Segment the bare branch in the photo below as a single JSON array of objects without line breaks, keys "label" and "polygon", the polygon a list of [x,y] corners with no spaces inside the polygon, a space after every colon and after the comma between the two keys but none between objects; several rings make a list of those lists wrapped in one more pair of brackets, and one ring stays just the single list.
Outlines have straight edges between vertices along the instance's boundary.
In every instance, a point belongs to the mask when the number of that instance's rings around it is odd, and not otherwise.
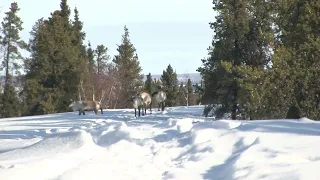
[{"label": "bare branch", "polygon": [[95,89],[93,85],[92,88],[92,100],[95,101]]},{"label": "bare branch", "polygon": [[83,79],[81,79],[80,84],[81,90],[82,90],[85,101],[87,100],[85,94],[85,92],[83,86]]},{"label": "bare branch", "polygon": [[103,91],[100,93],[102,93],[101,98],[99,102],[101,103],[103,99],[105,94],[105,90],[101,90]]}]

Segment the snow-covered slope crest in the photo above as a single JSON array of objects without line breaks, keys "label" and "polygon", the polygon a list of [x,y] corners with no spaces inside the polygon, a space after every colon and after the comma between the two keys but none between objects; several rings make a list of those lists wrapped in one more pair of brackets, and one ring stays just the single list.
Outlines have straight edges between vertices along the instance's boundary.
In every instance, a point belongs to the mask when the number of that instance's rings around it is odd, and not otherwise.
[{"label": "snow-covered slope crest", "polygon": [[95,115],[88,112],[86,116],[80,116],[75,113],[63,113],[40,116],[2,119],[0,125],[4,130],[0,129],[0,179],[29,179],[38,180],[53,179],[76,180],[96,179],[196,179],[231,180],[236,179],[250,180],[263,179],[267,180],[284,179],[319,180],[320,176],[316,169],[320,164],[320,123],[304,118],[293,120],[236,121],[226,120],[214,121],[201,117],[203,106],[195,106],[191,107],[181,107],[167,108],[165,113],[156,111],[143,117],[135,118],[133,111],[129,109],[115,110],[105,110],[104,114]]}]

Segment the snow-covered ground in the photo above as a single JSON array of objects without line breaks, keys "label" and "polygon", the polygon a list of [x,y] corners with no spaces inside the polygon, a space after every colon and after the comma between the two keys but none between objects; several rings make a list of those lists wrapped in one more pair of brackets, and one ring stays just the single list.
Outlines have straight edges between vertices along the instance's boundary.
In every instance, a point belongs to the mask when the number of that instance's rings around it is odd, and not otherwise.
[{"label": "snow-covered ground", "polygon": [[289,120],[241,121],[222,120],[214,121],[201,117],[203,106],[194,106],[192,107],[181,107],[167,108],[165,112],[153,111],[153,114],[138,118],[134,118],[134,113],[132,109],[112,110],[105,110],[103,114],[96,115],[92,112],[79,116],[77,112],[14,118],[0,119],[0,180],[7,180],[15,179],[24,180],[44,180],[48,179],[75,180],[121,179],[126,180],[140,180],[177,179],[181,180],[218,179],[229,180],[233,179],[254,180],[262,179],[269,180],[281,179],[286,180],[320,180],[320,124],[307,119]]}]

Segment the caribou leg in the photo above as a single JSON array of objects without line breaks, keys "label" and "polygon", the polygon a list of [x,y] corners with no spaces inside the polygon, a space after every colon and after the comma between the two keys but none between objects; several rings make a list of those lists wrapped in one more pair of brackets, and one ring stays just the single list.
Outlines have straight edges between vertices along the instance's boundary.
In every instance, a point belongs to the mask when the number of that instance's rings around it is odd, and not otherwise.
[{"label": "caribou leg", "polygon": [[151,107],[152,109],[152,104],[150,102],[150,114],[152,114],[152,110]]},{"label": "caribou leg", "polygon": [[165,102],[163,100],[162,105],[162,111],[164,111],[165,107]]}]

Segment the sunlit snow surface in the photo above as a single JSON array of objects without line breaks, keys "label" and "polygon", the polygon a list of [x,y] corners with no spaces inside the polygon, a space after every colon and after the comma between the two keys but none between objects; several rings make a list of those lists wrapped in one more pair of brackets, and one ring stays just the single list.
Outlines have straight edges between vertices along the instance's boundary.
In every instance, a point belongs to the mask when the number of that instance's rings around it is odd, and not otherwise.
[{"label": "sunlit snow surface", "polygon": [[167,108],[164,113],[153,108],[153,115],[147,111],[147,116],[135,118],[133,109],[109,110],[104,110],[104,114],[95,115],[92,111],[80,116],[76,112],[14,118],[0,119],[0,180],[44,180],[48,179],[79,180],[104,180],[108,179],[139,180],[177,179],[182,180],[196,180],[200,179],[227,180],[235,179],[242,180],[320,180],[320,124],[305,118],[296,120],[233,121],[229,120],[212,121],[201,116],[203,106]]}]

